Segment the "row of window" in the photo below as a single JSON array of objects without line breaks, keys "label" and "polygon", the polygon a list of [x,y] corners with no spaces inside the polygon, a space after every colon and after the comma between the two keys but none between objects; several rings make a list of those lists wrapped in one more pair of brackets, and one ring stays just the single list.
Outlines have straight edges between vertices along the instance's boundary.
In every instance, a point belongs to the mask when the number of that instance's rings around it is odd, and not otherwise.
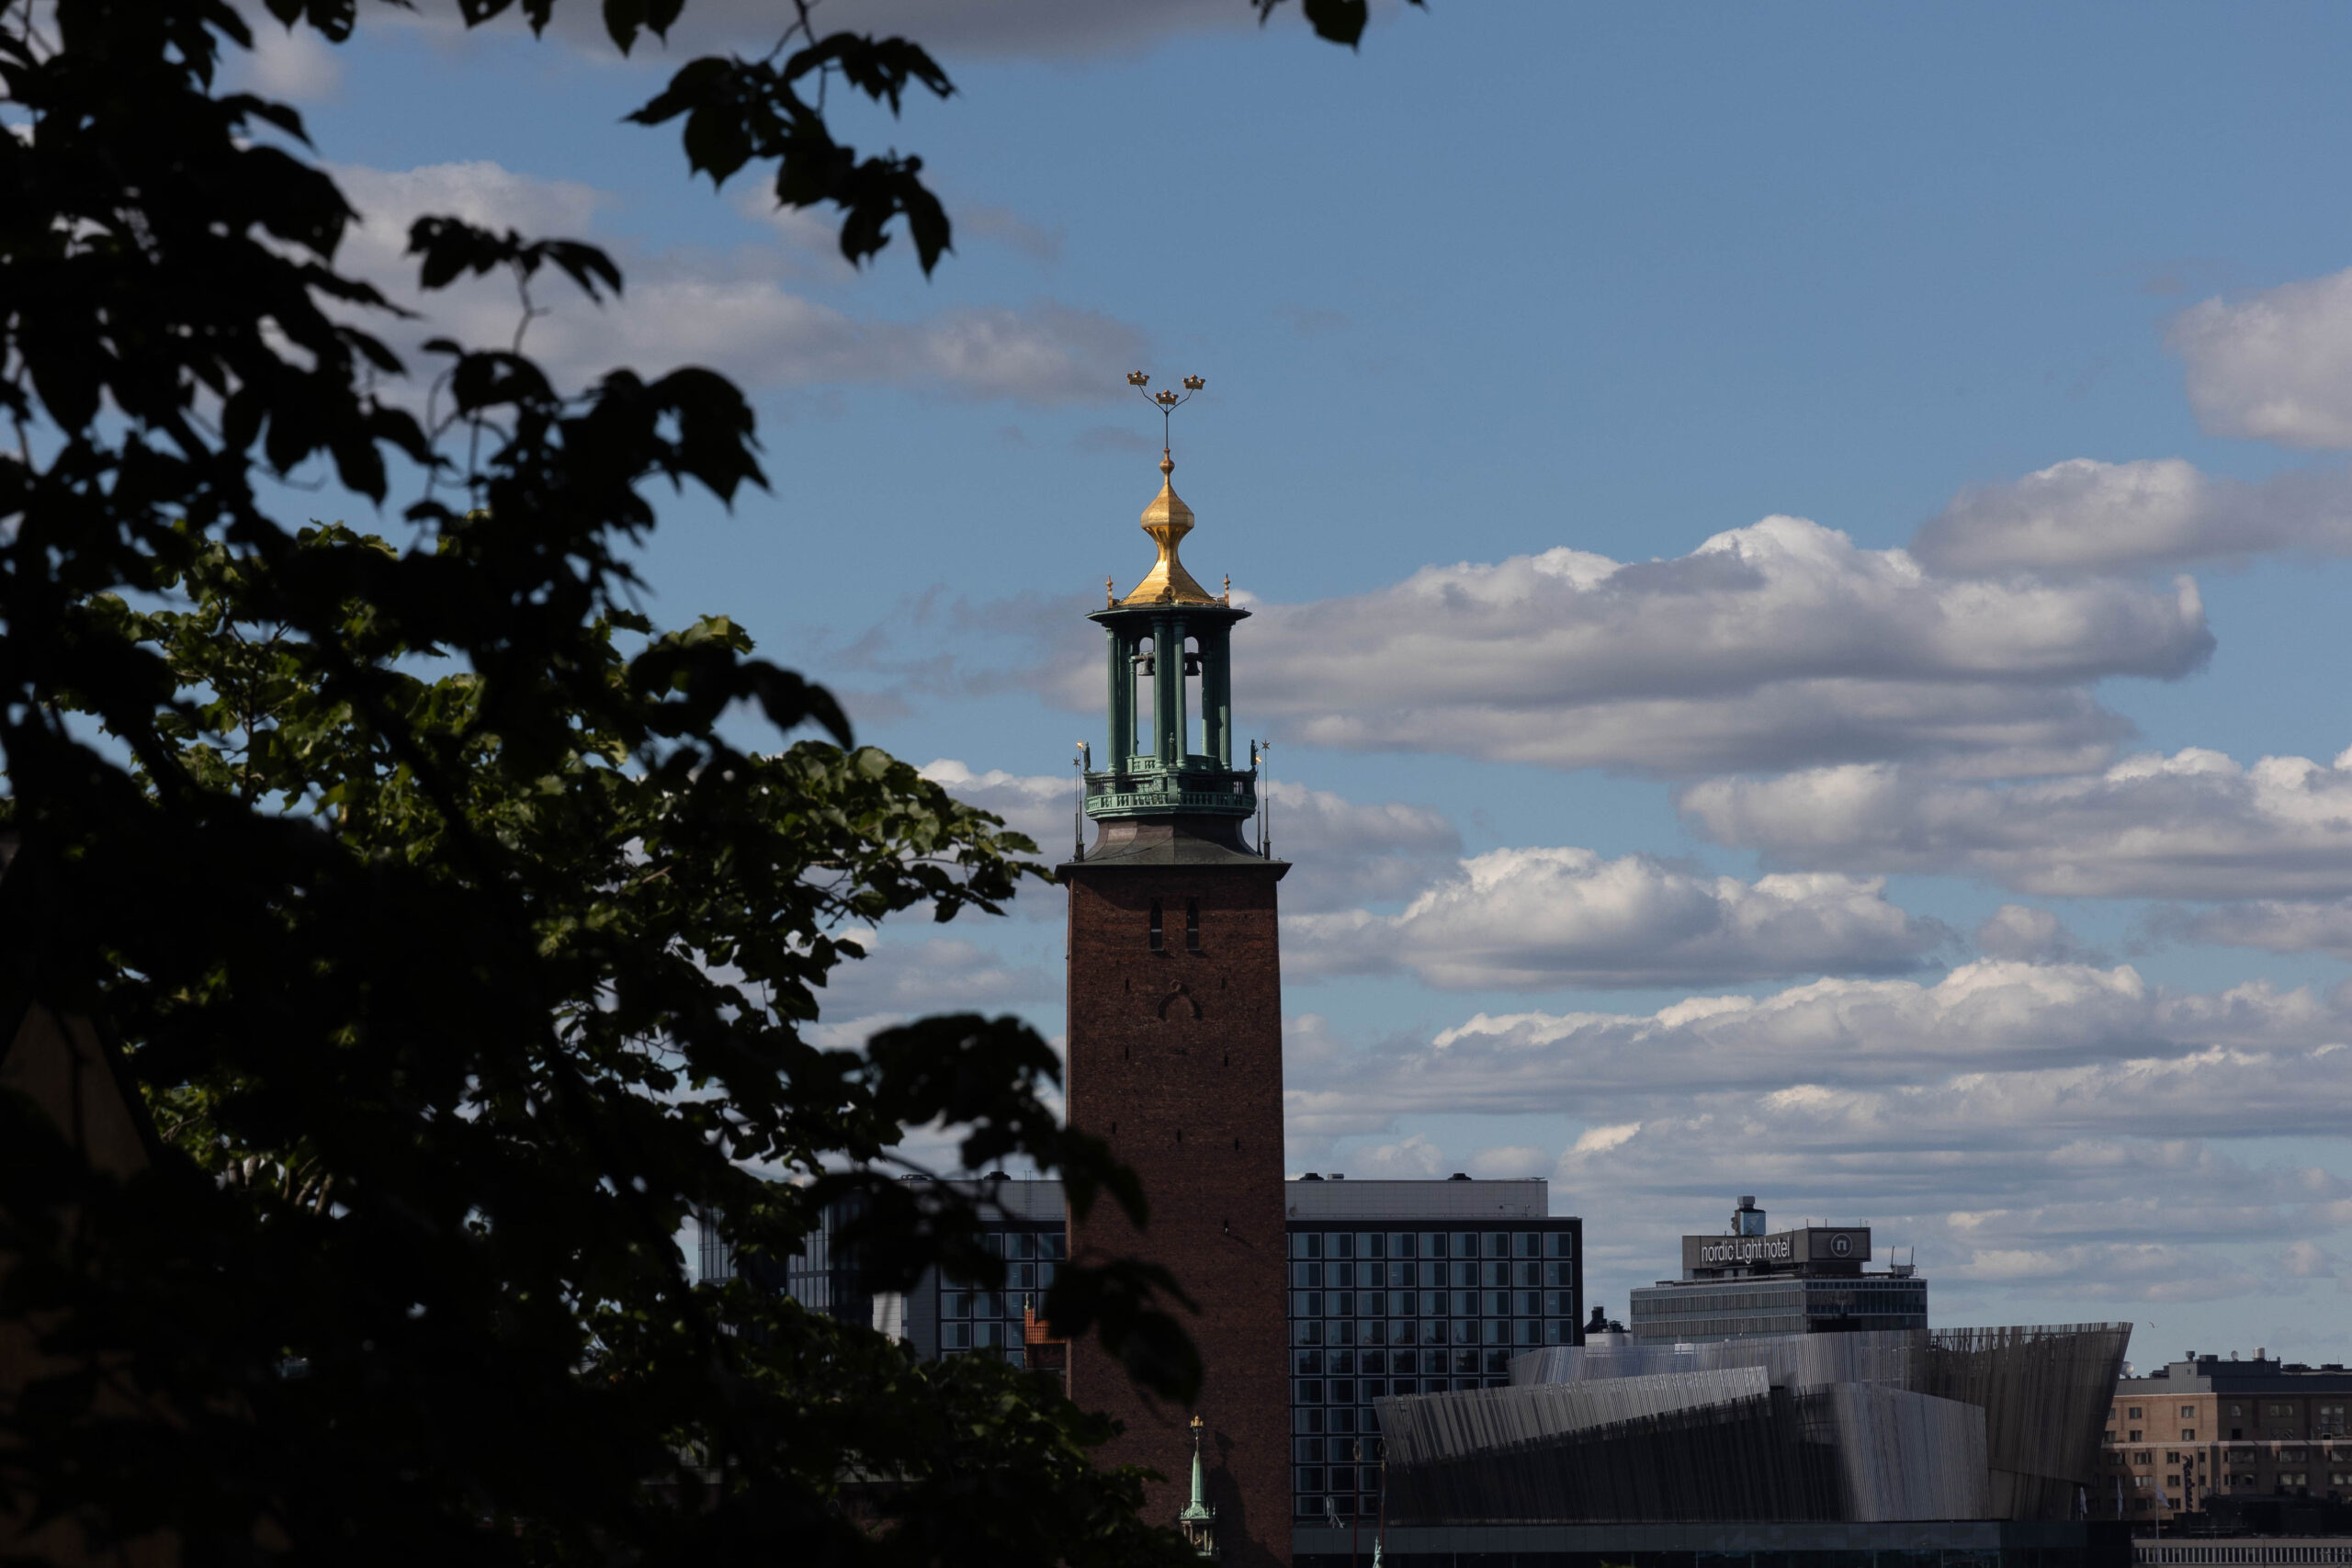
[{"label": "row of window", "polygon": [[1362,1401],[1367,1403],[1393,1394],[1407,1395],[1423,1392],[1445,1393],[1444,1379],[1438,1380],[1439,1387],[1423,1391],[1412,1377],[1392,1380],[1375,1376],[1363,1378],[1301,1379],[1294,1380],[1293,1404],[1350,1404]]},{"label": "row of window", "polygon": [[1574,1344],[1574,1319],[1489,1318],[1478,1320],[1406,1322],[1297,1319],[1291,1324],[1293,1345],[1297,1347],[1513,1346],[1525,1348]]},{"label": "row of window", "polygon": [[1812,1292],[1806,1298],[1806,1312],[1810,1316],[1879,1315],[1920,1314],[1926,1312],[1926,1291],[1862,1291]]},{"label": "row of window", "polygon": [[1802,1319],[1793,1314],[1770,1316],[1713,1318],[1679,1322],[1657,1330],[1638,1322],[1634,1326],[1641,1342],[1652,1344],[1679,1340],[1718,1339],[1755,1334],[1780,1334],[1803,1331]]},{"label": "row of window", "polygon": [[[1468,1378],[1470,1386],[1478,1386],[1476,1373],[1507,1381],[1511,1359],[1520,1352],[1510,1346],[1415,1350],[1294,1351],[1295,1373],[1309,1374],[1322,1371],[1325,1359],[1362,1360],[1364,1372],[1380,1372],[1383,1360],[1395,1374],[1419,1374],[1419,1393],[1445,1393],[1445,1375],[1454,1377],[1457,1389]],[[1391,1380],[1390,1393],[1410,1393],[1418,1391],[1408,1385],[1411,1377]],[[1342,1373],[1351,1369],[1344,1363],[1332,1369]]]},{"label": "row of window", "polygon": [[[1027,1289],[1050,1283],[1052,1275],[1051,1261],[1067,1258],[1067,1236],[1062,1230],[1045,1231],[989,1231],[981,1235],[982,1247],[989,1255],[1005,1258],[1006,1284],[1011,1287]],[[949,1276],[945,1282],[951,1285],[972,1283]]]},{"label": "row of window", "polygon": [[1570,1260],[1443,1261],[1294,1261],[1290,1266],[1290,1282],[1294,1289],[1454,1289],[1559,1287],[1575,1284],[1575,1264]]},{"label": "row of window", "polygon": [[[1804,1320],[1792,1314],[1769,1316],[1684,1319],[1662,1325],[1637,1323],[1634,1326],[1640,1341],[1648,1344],[1725,1338],[1750,1334],[1781,1334],[1805,1331]],[[1835,1320],[1841,1325],[1862,1330],[1892,1330],[1924,1326],[1924,1311],[1911,1314],[1861,1314]]]},{"label": "row of window", "polygon": [[[1294,1438],[1294,1463],[1300,1464],[1358,1461],[1375,1477],[1371,1490],[1377,1490],[1377,1461],[1381,1457],[1379,1439],[1371,1437],[1337,1438],[1299,1437]],[[1340,1472],[1343,1482],[1347,1472]]]},{"label": "row of window", "polygon": [[[1369,1403],[1363,1406],[1348,1404],[1294,1404],[1292,1412],[1294,1432],[1302,1436],[1374,1436],[1379,1430],[1376,1408]],[[1507,1385],[1509,1379],[1466,1376],[1460,1378],[1402,1379],[1388,1382],[1386,1393],[1404,1397],[1417,1393],[1442,1393],[1453,1390]],[[1384,1397],[1381,1380],[1364,1380],[1363,1396],[1368,1403]]]},{"label": "row of window", "polygon": [[[2109,1454],[2108,1463],[2120,1467],[2127,1462],[2146,1465],[2154,1464],[2154,1450],[2144,1450],[2131,1453],[2117,1451]],[[2224,1457],[2228,1463],[2253,1463],[2262,1457],[2258,1450],[2248,1447],[2233,1447]],[[2276,1462],[2301,1462],[2306,1459],[2305,1450],[2299,1446],[2278,1447],[2270,1457]],[[2335,1449],[2314,1448],[2308,1457],[2315,1459],[2336,1460],[2352,1459],[2352,1448],[2338,1447]],[[2197,1455],[2184,1455],[2178,1450],[2166,1450],[2164,1462],[2169,1465],[2196,1462]]]},{"label": "row of window", "polygon": [[[1379,1493],[1380,1482],[1379,1466],[1342,1464],[1329,1466],[1299,1466],[1295,1469],[1294,1486],[1301,1498],[1300,1516],[1321,1517],[1322,1499],[1306,1500],[1309,1495],[1329,1492],[1344,1495],[1354,1491],[1365,1495],[1367,1503]],[[1343,1508],[1342,1517],[1349,1517]]]},{"label": "row of window", "polygon": [[[2321,1403],[2313,1407],[2314,1418],[2324,1423],[2345,1424],[2348,1407],[2346,1403]],[[2262,1413],[2265,1418],[2295,1418],[2300,1413],[2299,1401],[2271,1401],[2263,1403]],[[2178,1405],[2178,1416],[2184,1419],[2194,1419],[2199,1408],[2191,1403]],[[2243,1417],[2246,1412],[2243,1403],[2231,1403],[2226,1405],[2226,1416],[2233,1417]],[[2134,1420],[2143,1419],[2143,1405],[2130,1405],[2125,1409],[2125,1418]],[[2110,1408],[2110,1420],[2115,1419],[2114,1407]]]},{"label": "row of window", "polygon": [[1337,1406],[1295,1406],[1292,1412],[1294,1432],[1301,1435],[1374,1436],[1379,1431],[1376,1413],[1372,1407]]},{"label": "row of window", "polygon": [[1018,1322],[1006,1323],[978,1321],[942,1323],[940,1330],[942,1350],[1021,1348],[1023,1344],[1023,1325]]},{"label": "row of window", "polygon": [[[1405,1375],[1477,1371],[1476,1367],[1453,1367],[1451,1359],[1459,1359],[1459,1352],[1403,1349],[1301,1349],[1293,1351],[1293,1373],[1300,1377],[1396,1374]],[[1442,1388],[1425,1387],[1419,1393],[1445,1392]]]},{"label": "row of window", "polygon": [[1661,1302],[1658,1298],[1636,1296],[1630,1306],[1635,1317],[1665,1315],[1693,1311],[1726,1312],[1730,1313],[1764,1311],[1793,1314],[1801,1310],[1804,1297],[1802,1289],[1782,1288],[1778,1290],[1733,1292],[1702,1291]]},{"label": "row of window", "polygon": [[[1021,1317],[1024,1309],[1040,1305],[1035,1290],[1005,1292],[943,1292],[940,1297],[942,1319],[949,1320],[975,1318]],[[1034,1277],[1021,1282],[1032,1287],[1048,1287],[1054,1282],[1055,1264],[1029,1266]]]},{"label": "row of window", "polygon": [[1322,1292],[1295,1291],[1290,1295],[1290,1315],[1295,1318],[1321,1317],[1496,1317],[1575,1314],[1574,1293],[1570,1291],[1470,1291]]},{"label": "row of window", "polygon": [[1636,1319],[1679,1317],[1694,1314],[1760,1310],[1796,1313],[1800,1305],[1810,1315],[1838,1315],[1848,1314],[1905,1314],[1925,1312],[1925,1288],[1896,1287],[1884,1289],[1817,1290],[1805,1292],[1717,1292],[1706,1291],[1677,1292],[1670,1295],[1637,1296],[1632,1305]]},{"label": "row of window", "polygon": [[1388,1259],[1566,1258],[1574,1257],[1574,1231],[1557,1230],[1543,1232],[1488,1232],[1365,1233],[1295,1231],[1290,1234],[1290,1255],[1295,1259]]}]

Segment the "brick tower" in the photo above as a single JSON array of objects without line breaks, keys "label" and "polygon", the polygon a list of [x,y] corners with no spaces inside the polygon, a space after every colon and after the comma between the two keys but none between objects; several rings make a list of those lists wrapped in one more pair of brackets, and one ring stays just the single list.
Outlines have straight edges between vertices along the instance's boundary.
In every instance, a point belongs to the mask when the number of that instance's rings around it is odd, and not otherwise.
[{"label": "brick tower", "polygon": [[1229,634],[1249,613],[1200,587],[1177,558],[1194,514],[1171,489],[1172,461],[1163,453],[1163,487],[1141,517],[1159,558],[1134,592],[1090,616],[1107,632],[1110,740],[1103,771],[1086,771],[1084,811],[1096,826],[1095,840],[1058,871],[1069,888],[1068,1110],[1071,1123],[1105,1138],[1142,1179],[1151,1223],[1138,1234],[1105,1201],[1071,1228],[1072,1256],[1132,1255],[1166,1265],[1202,1310],[1187,1323],[1206,1365],[1197,1412],[1149,1402],[1096,1345],[1073,1345],[1069,1392],[1083,1405],[1113,1414],[1126,1428],[1102,1456],[1103,1463],[1143,1463],[1169,1479],[1150,1491],[1147,1516],[1199,1538],[1197,1509],[1186,1506],[1195,1439],[1188,1423],[1200,1417],[1201,1499],[1215,1511],[1214,1538],[1221,1560],[1252,1568],[1291,1562],[1280,979],[1275,886],[1287,868],[1244,841],[1257,806],[1255,768],[1234,765]]}]

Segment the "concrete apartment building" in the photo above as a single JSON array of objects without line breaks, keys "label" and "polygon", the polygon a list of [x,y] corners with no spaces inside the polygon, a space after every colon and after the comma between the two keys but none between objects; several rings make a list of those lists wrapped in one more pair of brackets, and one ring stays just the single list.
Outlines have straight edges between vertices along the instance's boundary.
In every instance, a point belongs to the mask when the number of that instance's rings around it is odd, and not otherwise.
[{"label": "concrete apartment building", "polygon": [[2206,1510],[2215,1497],[2278,1496],[2352,1500],[2352,1371],[2338,1363],[2313,1367],[2268,1358],[2259,1348],[2251,1359],[2194,1355],[2144,1376],[2120,1378],[2103,1441],[2104,1495],[2088,1498],[2091,1517],[2160,1524],[2185,1513]]}]

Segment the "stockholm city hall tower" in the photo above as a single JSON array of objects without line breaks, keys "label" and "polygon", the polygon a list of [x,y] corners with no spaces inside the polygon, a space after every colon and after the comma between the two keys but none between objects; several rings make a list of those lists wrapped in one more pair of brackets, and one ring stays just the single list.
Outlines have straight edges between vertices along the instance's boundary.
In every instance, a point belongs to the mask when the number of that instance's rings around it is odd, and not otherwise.
[{"label": "stockholm city hall tower", "polygon": [[[1140,1177],[1149,1205],[1149,1227],[1138,1233],[1105,1201],[1071,1226],[1072,1257],[1131,1256],[1165,1265],[1201,1310],[1186,1320],[1206,1371],[1196,1411],[1152,1403],[1091,1340],[1072,1346],[1069,1393],[1084,1407],[1109,1412],[1125,1426],[1098,1462],[1145,1464],[1169,1480],[1150,1489],[1146,1517],[1213,1540],[1223,1562],[1260,1568],[1291,1562],[1281,1020],[1276,885],[1288,868],[1244,839],[1258,806],[1256,768],[1236,763],[1231,694],[1232,632],[1250,614],[1202,587],[1180,562],[1179,547],[1195,518],[1172,488],[1172,460],[1163,452],[1161,489],[1141,515],[1159,558],[1134,591],[1090,615],[1106,633],[1109,744],[1101,767],[1084,772],[1084,809],[1095,839],[1057,872],[1069,890],[1068,953],[1068,1113],[1070,1124],[1102,1137]],[[1166,411],[1182,400],[1165,391],[1154,400]]]}]

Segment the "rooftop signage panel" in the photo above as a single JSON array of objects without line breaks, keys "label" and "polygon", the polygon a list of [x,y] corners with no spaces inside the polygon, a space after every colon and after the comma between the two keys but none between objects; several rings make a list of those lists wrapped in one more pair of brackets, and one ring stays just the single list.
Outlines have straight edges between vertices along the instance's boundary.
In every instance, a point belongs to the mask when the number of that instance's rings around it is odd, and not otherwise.
[{"label": "rooftop signage panel", "polygon": [[1867,1227],[1809,1227],[1761,1235],[1685,1235],[1682,1239],[1682,1267],[1687,1270],[1713,1270],[1736,1268],[1758,1269],[1787,1268],[1808,1263],[1861,1264],[1871,1258],[1871,1230]]}]

